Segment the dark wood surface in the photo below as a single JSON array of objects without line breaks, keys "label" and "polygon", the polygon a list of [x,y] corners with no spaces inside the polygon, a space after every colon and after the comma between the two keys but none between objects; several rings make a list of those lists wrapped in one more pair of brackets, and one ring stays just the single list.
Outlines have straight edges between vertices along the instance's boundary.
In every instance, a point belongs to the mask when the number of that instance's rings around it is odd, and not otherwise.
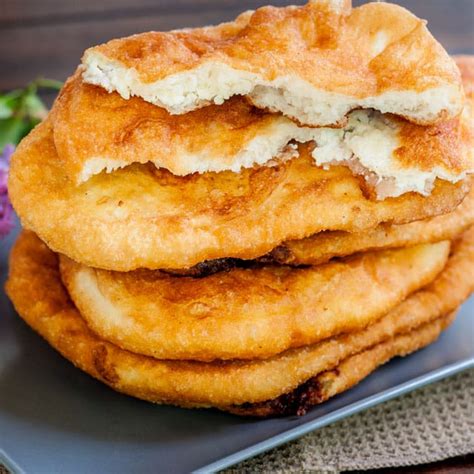
[{"label": "dark wood surface", "polygon": [[[85,48],[112,38],[150,30],[161,30],[210,24],[232,19],[241,11],[265,5],[268,0],[0,0],[0,91],[22,86],[39,76],[63,80],[73,72]],[[474,54],[474,0],[400,0],[395,2],[411,9],[417,15],[428,20],[429,28],[451,54]],[[470,456],[424,466],[377,471],[381,474],[396,472],[434,472],[439,473],[474,472],[474,459]],[[271,0],[272,5],[281,5],[289,3],[281,0]],[[364,3],[355,0],[354,4]],[[305,3],[300,0],[292,3]]]},{"label": "dark wood surface", "polygon": [[[240,11],[265,5],[268,0],[0,0],[0,91],[21,86],[39,76],[63,80],[73,72],[85,48],[112,38],[150,30],[165,30],[173,28],[211,24],[234,18]],[[419,16],[428,20],[430,29],[451,53],[474,53],[474,0],[398,0],[397,3],[407,6]],[[271,0],[274,5],[286,4],[285,0]],[[293,3],[305,3],[300,0]],[[355,0],[355,4],[363,3]]]}]

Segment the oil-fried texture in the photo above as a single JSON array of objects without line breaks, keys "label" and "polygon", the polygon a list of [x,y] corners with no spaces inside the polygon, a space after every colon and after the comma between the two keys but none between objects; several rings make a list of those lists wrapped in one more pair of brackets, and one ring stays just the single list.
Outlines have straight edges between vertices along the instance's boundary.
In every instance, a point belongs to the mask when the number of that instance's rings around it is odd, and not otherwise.
[{"label": "oil-fried texture", "polygon": [[388,312],[414,291],[430,283],[445,266],[449,253],[449,241],[390,251],[367,253],[354,258],[317,267],[301,268],[266,266],[260,268],[236,269],[202,278],[178,277],[156,271],[113,272],[89,268],[62,256],[60,264],[62,279],[73,301],[91,328],[101,337],[129,350],[161,359],[186,359],[197,360],[266,358],[291,348],[311,344],[341,333],[361,329]]},{"label": "oil-fried texture", "polygon": [[353,232],[333,231],[321,232],[305,239],[288,241],[273,249],[270,253],[255,260],[244,260],[228,258],[204,261],[187,269],[167,269],[163,270],[173,275],[190,276],[200,278],[224,271],[228,271],[234,268],[257,268],[263,265],[276,263],[295,266],[308,265],[319,265],[327,262],[336,257],[345,257],[359,252],[418,245],[424,243],[431,243],[453,239],[474,224],[474,186],[461,204],[451,213],[406,224],[395,225],[381,224],[375,228],[361,232]]},{"label": "oil-fried texture", "polygon": [[344,360],[335,368],[317,375],[295,389],[289,393],[268,401],[255,404],[246,404],[221,408],[226,411],[242,416],[266,417],[304,415],[313,406],[319,404],[340,393],[349,389],[361,381],[377,368],[397,356],[405,356],[428,345],[438,338],[439,334],[454,320],[455,312],[449,316],[439,318],[432,322],[425,324],[406,334],[398,335],[359,353],[351,356]]},{"label": "oil-fried texture", "polygon": [[453,184],[438,180],[432,194],[425,198],[414,192],[376,202],[364,196],[358,180],[346,167],[335,167],[325,170],[314,165],[307,146],[300,146],[300,156],[274,167],[262,167],[244,170],[240,173],[225,172],[177,177],[152,165],[131,165],[114,173],[97,175],[78,187],[68,179],[53,143],[51,119],[47,119],[22,141],[12,158],[9,179],[9,193],[14,206],[25,228],[35,231],[50,248],[86,265],[118,271],[127,271],[139,268],[187,268],[205,260],[227,257],[250,259],[264,255],[286,240],[303,238],[324,230],[358,231],[375,227],[382,222],[404,223],[448,212],[458,205],[469,190],[468,182]]},{"label": "oil-fried texture", "polygon": [[471,143],[467,151],[462,139],[464,127],[469,127],[468,121],[457,117],[439,125],[427,127],[415,125],[393,116],[376,114],[369,110],[353,112],[343,129],[301,127],[283,116],[264,112],[252,106],[242,97],[235,97],[219,106],[215,105],[179,116],[169,114],[165,109],[151,105],[138,98],[125,100],[116,93],[107,93],[104,89],[83,83],[77,73],[67,82],[53,108],[55,146],[69,177],[79,183],[104,170],[110,172],[134,163],[152,163],[177,175],[228,170],[236,172],[256,165],[273,164],[274,160],[291,158],[296,152],[292,141],[311,142],[314,147],[311,153],[317,164],[351,163],[354,172],[356,162],[366,174],[368,184],[379,197],[395,196],[412,191],[428,194],[436,177],[453,182],[463,179],[468,172],[474,172],[474,160]]},{"label": "oil-fried texture", "polygon": [[251,167],[257,164],[262,164],[280,155],[291,154],[288,144],[300,130],[306,130],[281,115],[268,113],[254,107],[241,97],[236,97],[219,106],[215,105],[179,116],[169,114],[165,109],[154,106],[138,98],[125,100],[116,93],[107,93],[103,88],[83,83],[77,72],[66,83],[53,107],[54,119],[54,139],[58,154],[63,161],[69,177],[77,182],[81,182],[105,169],[111,171],[131,164],[152,162],[158,167],[166,168],[177,176],[198,172],[230,170],[237,171],[242,167]]},{"label": "oil-fried texture", "polygon": [[399,334],[403,334],[453,311],[472,293],[474,284],[474,230],[469,230],[455,246],[446,268],[434,282],[410,297],[381,319],[364,330],[324,341],[315,345],[292,350],[268,360],[207,363],[201,362],[161,361],[126,351],[98,337],[90,330],[69,298],[60,280],[57,257],[33,233],[23,233],[12,251],[7,291],[21,317],[53,346],[75,365],[118,391],[157,403],[170,403],[183,406],[225,406],[269,400],[291,391],[317,374],[336,368],[342,361]]},{"label": "oil-fried texture", "polygon": [[466,96],[472,99],[474,96],[474,55],[461,55],[459,56],[455,56],[454,58],[459,69],[460,69],[461,75],[463,79],[463,84]]},{"label": "oil-fried texture", "polygon": [[324,263],[334,257],[341,257],[368,250],[401,247],[452,239],[474,224],[474,187],[469,194],[456,210],[447,214],[402,225],[389,225],[383,224],[370,231],[352,233],[335,231],[319,233],[305,239],[287,242],[273,250],[268,257],[280,263],[297,265],[308,264],[315,265]]},{"label": "oil-fried texture", "polygon": [[425,23],[401,7],[385,3],[370,3],[351,10],[349,1],[333,0],[310,1],[306,6],[281,8],[267,7],[242,14],[233,22],[211,27],[167,32],[149,32],[111,41],[87,50],[83,58],[84,78],[87,82],[98,84],[110,91],[117,90],[125,99],[135,94],[178,115],[213,102],[219,104],[235,94],[248,95],[256,105],[281,112],[302,122],[318,126],[339,123],[350,109],[361,107],[370,107],[404,116],[423,125],[456,116],[460,112],[463,98],[458,71],[446,52],[427,30]]}]

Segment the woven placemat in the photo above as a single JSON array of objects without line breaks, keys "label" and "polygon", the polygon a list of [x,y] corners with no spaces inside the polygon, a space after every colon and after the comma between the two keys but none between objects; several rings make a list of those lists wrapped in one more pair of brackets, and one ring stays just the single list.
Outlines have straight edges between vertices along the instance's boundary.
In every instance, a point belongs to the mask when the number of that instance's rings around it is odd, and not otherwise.
[{"label": "woven placemat", "polygon": [[425,387],[345,419],[307,435],[300,439],[241,463],[223,472],[230,473],[246,473],[337,472],[349,470],[405,466],[428,463],[474,452],[474,370],[469,370],[437,383]]}]

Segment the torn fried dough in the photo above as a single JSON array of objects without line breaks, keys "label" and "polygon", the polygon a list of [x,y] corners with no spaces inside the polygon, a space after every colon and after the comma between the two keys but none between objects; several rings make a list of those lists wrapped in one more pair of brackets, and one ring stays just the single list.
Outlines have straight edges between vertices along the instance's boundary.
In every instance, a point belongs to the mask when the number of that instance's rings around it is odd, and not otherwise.
[{"label": "torn fried dough", "polygon": [[257,107],[280,112],[304,124],[319,126],[340,123],[349,111],[356,108],[370,108],[399,115],[422,125],[436,123],[454,117],[462,110],[463,95],[459,73],[453,61],[439,43],[430,34],[425,23],[400,6],[387,3],[371,3],[352,9],[349,0],[314,0],[303,6],[291,6],[283,8],[266,7],[240,15],[235,21],[216,26],[167,32],[148,32],[112,41],[86,50],[82,61],[83,77],[86,82],[99,85],[109,91],[116,91],[126,99],[134,94],[175,114],[182,114],[211,103],[221,104],[233,95],[246,95]]},{"label": "torn fried dough", "polygon": [[54,143],[69,177],[79,184],[104,170],[111,172],[134,163],[152,163],[158,168],[164,168],[176,175],[225,171],[239,172],[243,168],[267,165],[297,156],[296,142],[311,142],[311,155],[317,165],[323,166],[342,164],[363,177],[378,199],[397,196],[412,191],[426,195],[430,193],[437,177],[454,183],[465,178],[467,173],[474,172],[474,160],[471,144],[466,144],[462,138],[465,129],[470,126],[467,116],[458,117],[434,126],[422,127],[391,115],[383,115],[372,110],[358,110],[349,114],[347,122],[340,128],[313,128],[300,126],[281,115],[265,112],[252,106],[242,97],[235,97],[221,105],[215,105],[179,116],[170,115],[166,110],[133,97],[128,102],[116,93],[108,93],[102,88],[83,83],[77,72],[65,85],[53,107]]},{"label": "torn fried dough", "polygon": [[469,183],[465,181],[455,184],[437,180],[431,195],[424,197],[413,192],[378,202],[364,195],[359,179],[346,168],[335,166],[327,170],[315,166],[307,146],[299,145],[299,156],[276,166],[246,169],[238,173],[229,172],[196,174],[180,177],[151,165],[134,164],[110,174],[99,174],[79,186],[69,180],[54,147],[51,118],[39,125],[22,141],[12,158],[9,179],[9,195],[24,227],[34,231],[52,249],[88,266],[126,272],[139,268],[188,268],[206,260],[230,257],[251,260],[266,254],[284,241],[304,238],[324,230],[341,230],[354,232],[373,228],[383,222],[401,224],[449,212],[460,203],[469,190]]}]

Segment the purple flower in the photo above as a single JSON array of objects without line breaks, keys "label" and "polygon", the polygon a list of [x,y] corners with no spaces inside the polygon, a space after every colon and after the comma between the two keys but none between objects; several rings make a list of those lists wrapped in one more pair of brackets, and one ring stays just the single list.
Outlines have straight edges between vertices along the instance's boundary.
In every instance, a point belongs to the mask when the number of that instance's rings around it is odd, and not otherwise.
[{"label": "purple flower", "polygon": [[14,216],[13,209],[8,196],[7,181],[10,158],[13,153],[15,148],[13,145],[7,144],[4,148],[2,153],[0,156],[0,238],[5,237],[12,229],[14,225]]}]

